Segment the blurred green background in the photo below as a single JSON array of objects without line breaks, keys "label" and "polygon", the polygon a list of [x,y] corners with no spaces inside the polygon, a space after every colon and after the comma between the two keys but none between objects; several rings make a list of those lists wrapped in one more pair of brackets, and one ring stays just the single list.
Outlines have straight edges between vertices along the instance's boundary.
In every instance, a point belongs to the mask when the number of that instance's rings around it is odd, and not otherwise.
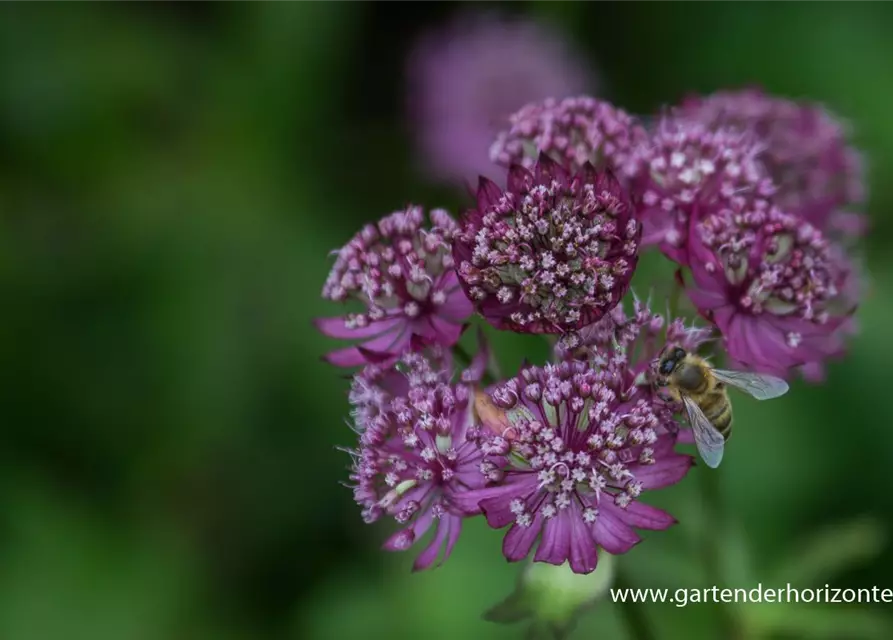
[{"label": "blurred green background", "polygon": [[[0,10],[0,277],[5,309],[0,326],[0,640],[143,640],[285,638],[517,638],[523,629],[484,623],[479,614],[511,591],[518,568],[501,560],[499,534],[472,522],[446,565],[430,573],[410,574],[412,555],[379,552],[390,526],[364,526],[343,481],[348,458],[333,447],[351,444],[344,375],[318,360],[328,346],[310,327],[311,318],[339,311],[318,298],[335,249],[362,224],[413,201],[459,209],[464,193],[425,181],[402,118],[402,63],[415,34],[452,16],[456,4],[335,3],[4,5]],[[850,119],[870,163],[872,292],[860,312],[861,331],[846,361],[832,365],[825,386],[796,385],[787,398],[766,405],[738,402],[736,436],[717,479],[729,527],[706,520],[698,494],[700,467],[683,483],[652,498],[681,521],[669,532],[655,533],[622,560],[634,585],[676,587],[713,585],[696,560],[704,526],[722,541],[726,585],[893,587],[893,512],[890,384],[893,359],[893,220],[887,214],[893,204],[893,5],[886,3],[542,3],[499,6],[556,20],[601,71],[605,97],[634,112],[647,113],[690,92],[760,82],[771,92],[820,100]],[[893,637],[889,605],[800,607],[765,604],[740,609],[749,637],[836,637]],[[718,619],[731,606],[648,604],[643,609],[662,637],[717,637]],[[582,620],[574,637],[625,638],[616,607],[604,602]],[[500,335],[496,341],[506,368],[544,351],[526,339]]]}]

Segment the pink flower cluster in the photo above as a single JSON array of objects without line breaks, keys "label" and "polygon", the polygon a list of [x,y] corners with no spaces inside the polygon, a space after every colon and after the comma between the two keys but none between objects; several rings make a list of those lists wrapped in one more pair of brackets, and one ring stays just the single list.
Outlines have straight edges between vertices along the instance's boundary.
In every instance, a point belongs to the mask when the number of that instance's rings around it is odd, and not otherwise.
[{"label": "pink flower cluster", "polygon": [[[324,356],[335,366],[355,368],[349,398],[358,444],[351,452],[353,493],[367,523],[390,517],[400,526],[384,545],[387,550],[408,550],[430,529],[434,537],[416,560],[415,569],[426,569],[453,550],[465,518],[482,515],[494,529],[506,528],[502,552],[510,562],[530,557],[587,574],[597,567],[599,549],[622,554],[642,539],[637,531],[666,529],[674,517],[641,501],[642,494],[680,482],[694,461],[674,448],[691,434],[675,422],[683,401],[658,392],[655,362],[668,344],[693,354],[709,340],[742,368],[789,378],[799,372],[814,380],[828,359],[843,354],[862,287],[855,245],[866,229],[861,164],[847,141],[845,128],[823,108],[746,90],[690,99],[665,111],[651,129],[612,104],[590,97],[551,98],[519,107],[492,139],[491,158],[500,172],[480,179],[475,202],[456,219],[444,210],[410,206],[365,227],[339,250],[322,297],[355,305],[349,314],[317,321],[321,333],[350,343]],[[526,365],[507,379],[494,376],[482,330],[472,358],[457,343],[476,315],[497,330],[557,336],[550,362]],[[658,249],[677,264],[666,283],[686,293],[692,309],[710,325],[697,328],[683,318],[653,312],[651,304],[628,292],[641,252]]]}]

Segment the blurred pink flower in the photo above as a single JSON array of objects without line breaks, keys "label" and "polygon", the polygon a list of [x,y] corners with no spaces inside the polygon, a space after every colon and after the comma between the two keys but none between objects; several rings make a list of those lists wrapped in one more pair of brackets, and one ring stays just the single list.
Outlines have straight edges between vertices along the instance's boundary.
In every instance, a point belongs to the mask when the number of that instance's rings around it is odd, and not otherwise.
[{"label": "blurred pink flower", "polygon": [[487,13],[463,13],[449,25],[423,36],[410,54],[408,65],[408,110],[423,162],[432,176],[439,180],[476,182],[479,175],[491,175],[494,165],[489,158],[489,150],[499,130],[508,128],[508,117],[526,104],[552,97],[561,98],[595,89],[592,72],[564,34],[546,24]]},{"label": "blurred pink flower", "polygon": [[698,96],[687,98],[680,110],[682,115],[710,127],[733,126],[754,132],[765,145],[760,160],[777,186],[775,203],[800,215],[819,228],[826,228],[827,217],[836,215],[839,208],[863,204],[866,198],[863,160],[860,153],[849,144],[847,124],[821,105],[767,95],[757,88],[734,91],[721,91],[705,97]]}]

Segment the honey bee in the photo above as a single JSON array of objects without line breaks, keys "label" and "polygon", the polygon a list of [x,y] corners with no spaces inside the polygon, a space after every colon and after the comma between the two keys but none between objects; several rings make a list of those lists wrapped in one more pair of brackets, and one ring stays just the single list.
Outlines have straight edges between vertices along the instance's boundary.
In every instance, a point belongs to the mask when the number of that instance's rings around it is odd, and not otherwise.
[{"label": "honey bee", "polygon": [[514,439],[516,430],[514,426],[521,417],[532,422],[535,418],[532,413],[525,407],[519,403],[513,409],[503,409],[496,405],[485,391],[475,388],[473,410],[478,421],[493,432],[509,440]]},{"label": "honey bee", "polygon": [[658,360],[658,386],[667,387],[672,399],[683,402],[700,456],[709,467],[718,468],[723,456],[725,442],[731,434],[733,416],[727,386],[738,388],[760,401],[783,396],[790,388],[785,381],[777,377],[755,373],[715,369],[705,359],[678,347],[665,348]]}]

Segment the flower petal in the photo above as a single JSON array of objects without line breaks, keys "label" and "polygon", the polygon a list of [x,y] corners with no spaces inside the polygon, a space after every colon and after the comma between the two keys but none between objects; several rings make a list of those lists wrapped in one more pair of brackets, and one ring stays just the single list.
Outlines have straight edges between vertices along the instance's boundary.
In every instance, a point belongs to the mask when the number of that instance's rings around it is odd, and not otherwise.
[{"label": "flower petal", "polygon": [[460,516],[448,515],[444,517],[449,519],[449,527],[447,541],[443,556],[441,563],[445,562],[451,554],[454,547],[460,535],[462,527],[462,519]]},{"label": "flower petal", "polygon": [[540,532],[542,525],[542,516],[537,512],[530,526],[524,527],[514,524],[509,530],[503,540],[503,554],[509,561],[514,562],[525,559],[529,555],[531,548]]},{"label": "flower petal", "polygon": [[569,564],[574,572],[580,574],[588,574],[595,570],[598,560],[596,544],[593,538],[592,531],[582,519],[580,508],[575,502],[571,506],[573,513],[571,520]]},{"label": "flower petal", "polygon": [[462,511],[475,512],[482,509],[491,527],[496,528],[502,528],[515,519],[509,508],[509,503],[515,498],[524,500],[536,490],[537,482],[535,474],[511,474],[500,484],[470,491],[456,492],[452,499],[453,503]]},{"label": "flower petal", "polygon": [[454,322],[460,323],[465,321],[472,315],[474,310],[472,302],[468,298],[461,286],[455,271],[451,271],[444,278],[438,288],[446,292],[446,299],[436,312],[438,316]]},{"label": "flower petal", "polygon": [[516,516],[512,512],[510,506],[512,500],[519,499],[527,503],[536,490],[535,477],[529,482],[518,482],[507,486],[512,488],[498,497],[481,500],[479,504],[489,525],[494,528],[501,528],[516,520]]},{"label": "flower petal", "polygon": [[363,354],[355,347],[346,347],[328,353],[322,357],[326,362],[339,367],[352,367],[366,364],[367,362]]},{"label": "flower petal", "polygon": [[[645,465],[639,464],[630,465],[629,469],[637,481],[641,482],[644,489],[655,489],[667,487],[681,480],[690,469],[694,461],[693,457],[673,451],[676,438],[669,435],[665,435],[658,438],[654,446],[654,463]],[[690,432],[690,428],[679,432],[686,431]]]},{"label": "flower petal", "polygon": [[433,315],[427,317],[425,323],[427,326],[425,332],[429,335],[432,342],[445,346],[450,347],[457,343],[464,330],[465,325],[454,323]]},{"label": "flower petal", "polygon": [[378,336],[392,329],[396,324],[400,322],[400,318],[389,318],[378,321],[374,321],[363,327],[349,328],[345,325],[346,317],[329,317],[327,318],[316,318],[313,322],[317,329],[326,336],[339,339],[363,339]]},{"label": "flower petal", "polygon": [[656,530],[663,530],[668,528],[678,522],[673,516],[662,510],[643,503],[639,501],[632,501],[626,509],[616,509],[618,517],[628,525],[643,529]]},{"label": "flower petal", "polygon": [[611,504],[609,500],[603,500],[598,517],[594,525],[594,537],[597,543],[610,553],[616,555],[624,553],[640,542],[641,538],[620,518],[617,512],[622,511],[617,507]]},{"label": "flower petal", "polygon": [[559,511],[554,517],[545,519],[541,539],[533,560],[539,562],[545,562],[555,565],[561,565],[568,559],[571,543],[572,521],[579,515],[570,512],[570,508]]},{"label": "flower petal", "polygon": [[411,527],[400,530],[391,535],[382,545],[382,549],[389,551],[404,551],[410,548],[414,544],[416,537]]},{"label": "flower petal", "polygon": [[416,559],[413,565],[413,571],[418,571],[427,569],[434,563],[438,556],[442,546],[447,537],[450,525],[447,516],[440,519],[437,527],[436,534],[428,546]]}]

